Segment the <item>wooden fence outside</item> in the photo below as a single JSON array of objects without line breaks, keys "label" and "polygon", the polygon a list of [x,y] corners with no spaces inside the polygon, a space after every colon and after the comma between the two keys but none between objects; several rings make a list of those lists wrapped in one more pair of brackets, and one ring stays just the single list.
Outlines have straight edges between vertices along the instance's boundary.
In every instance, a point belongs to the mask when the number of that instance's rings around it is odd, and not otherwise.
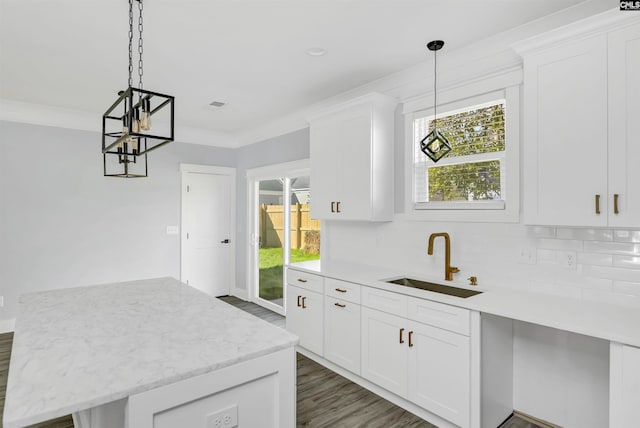
[{"label": "wooden fence outside", "polygon": [[[295,204],[290,207],[291,211],[291,249],[303,249],[309,252],[319,252],[319,239],[320,221],[311,219],[309,204]],[[262,204],[260,212],[260,243],[262,248],[277,247],[282,247],[284,239],[284,213],[285,207],[282,205],[266,205]]]}]

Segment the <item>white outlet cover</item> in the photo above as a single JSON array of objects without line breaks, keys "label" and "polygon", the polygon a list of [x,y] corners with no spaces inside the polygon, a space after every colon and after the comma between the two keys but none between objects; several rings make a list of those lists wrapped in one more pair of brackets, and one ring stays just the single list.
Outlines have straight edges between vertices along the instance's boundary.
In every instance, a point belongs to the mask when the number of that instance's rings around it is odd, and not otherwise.
[{"label": "white outlet cover", "polygon": [[167,226],[166,229],[166,234],[169,235],[175,235],[179,234],[179,226]]},{"label": "white outlet cover", "polygon": [[536,247],[524,247],[519,250],[519,264],[526,264],[535,265],[537,262],[537,251]]},{"label": "white outlet cover", "polygon": [[564,267],[568,269],[577,269],[577,253],[574,251],[563,251],[558,254],[558,262]]},{"label": "white outlet cover", "polygon": [[206,415],[206,428],[234,428],[238,426],[238,407],[236,403],[234,405],[227,407],[212,413]]}]

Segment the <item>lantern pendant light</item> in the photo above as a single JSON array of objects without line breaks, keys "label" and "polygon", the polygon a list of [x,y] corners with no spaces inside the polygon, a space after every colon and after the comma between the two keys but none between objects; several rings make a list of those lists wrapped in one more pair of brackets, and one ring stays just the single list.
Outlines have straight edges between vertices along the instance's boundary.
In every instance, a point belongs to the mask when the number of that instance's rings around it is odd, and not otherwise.
[{"label": "lantern pendant light", "polygon": [[[156,92],[149,91],[143,88],[143,0],[129,0],[129,17],[128,86],[126,90],[118,92],[118,98],[102,116],[102,145],[104,176],[128,178],[139,177],[147,177],[147,154],[152,151],[174,140],[174,97]],[[138,3],[138,18],[137,22],[138,38],[138,87],[133,87],[133,68],[134,2]],[[151,125],[151,116],[161,117],[161,126],[155,126],[159,122],[154,119],[153,132]]]},{"label": "lantern pendant light", "polygon": [[437,128],[437,51],[441,49],[444,45],[444,41],[440,40],[435,40],[428,43],[427,47],[429,50],[434,52],[434,118],[433,120],[434,126],[433,130],[426,135],[420,142],[420,150],[435,163],[448,154],[452,149],[452,148],[448,140]]}]

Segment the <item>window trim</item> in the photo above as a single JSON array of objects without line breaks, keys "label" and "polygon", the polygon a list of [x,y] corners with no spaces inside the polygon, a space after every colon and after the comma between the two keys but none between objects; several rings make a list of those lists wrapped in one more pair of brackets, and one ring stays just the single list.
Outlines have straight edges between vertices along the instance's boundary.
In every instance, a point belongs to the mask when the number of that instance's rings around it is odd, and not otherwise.
[{"label": "window trim", "polygon": [[[519,127],[520,119],[520,84],[512,84],[501,89],[468,94],[468,95],[438,106],[438,111],[445,112],[459,110],[467,106],[472,106],[501,99],[505,99],[505,134],[507,142],[504,153],[505,165],[504,170],[505,184],[503,201],[486,201],[438,202],[414,203],[415,180],[414,167],[414,122],[416,118],[428,116],[433,114],[433,108],[421,109],[405,113],[405,217],[410,220],[416,220],[484,222],[519,222],[520,206],[520,131]],[[452,95],[445,92],[441,98],[452,100]],[[460,95],[460,88],[456,88],[456,95]],[[477,85],[473,85],[473,89],[478,90]]]}]

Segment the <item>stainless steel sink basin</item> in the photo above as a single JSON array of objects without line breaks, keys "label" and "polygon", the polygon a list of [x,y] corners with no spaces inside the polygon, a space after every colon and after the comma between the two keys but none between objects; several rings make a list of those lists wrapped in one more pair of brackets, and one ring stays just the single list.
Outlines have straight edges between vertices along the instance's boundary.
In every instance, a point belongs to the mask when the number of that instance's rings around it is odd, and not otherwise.
[{"label": "stainless steel sink basin", "polygon": [[477,291],[455,287],[423,281],[415,279],[405,278],[398,278],[400,279],[386,280],[385,282],[403,286],[421,289],[444,294],[457,297],[466,298],[482,293],[481,291]]}]

